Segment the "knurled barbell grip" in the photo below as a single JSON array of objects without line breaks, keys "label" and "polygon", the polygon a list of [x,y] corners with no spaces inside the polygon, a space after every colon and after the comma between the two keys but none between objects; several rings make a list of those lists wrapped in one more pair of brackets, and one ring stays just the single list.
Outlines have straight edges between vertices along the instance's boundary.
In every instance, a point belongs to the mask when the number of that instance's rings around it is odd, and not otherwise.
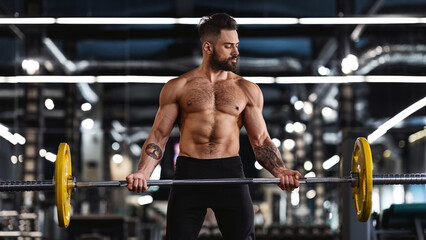
[{"label": "knurled barbell grip", "polygon": [[392,174],[374,175],[373,178],[373,185],[395,185],[400,184],[404,185],[421,184],[426,184],[426,173],[410,173],[408,174]]},{"label": "knurled barbell grip", "polygon": [[[280,183],[280,178],[223,178],[221,179],[196,179],[174,180],[147,180],[148,186],[169,186],[173,185],[177,186],[182,185],[216,185],[249,184],[276,184]],[[84,188],[107,187],[124,187],[128,186],[127,181],[99,181],[97,182],[76,182],[74,186],[77,188]],[[299,179],[300,184],[315,183],[351,183],[355,181],[353,178],[349,177],[338,178],[338,177],[329,177],[325,178],[303,178]]]},{"label": "knurled barbell grip", "polygon": [[0,192],[5,192],[24,191],[39,191],[50,190],[54,190],[54,185],[53,180],[35,180],[33,181],[4,181],[0,182]]},{"label": "knurled barbell grip", "polygon": [[[148,186],[159,186],[182,185],[212,185],[235,184],[278,184],[281,180],[278,178],[225,178],[223,179],[197,179],[175,180],[148,180],[147,182]],[[373,184],[379,185],[406,184],[426,184],[426,173],[414,173],[412,174],[397,174],[375,175],[373,177]],[[351,176],[345,177],[321,177],[303,178],[299,179],[299,184],[332,183],[353,183],[357,180]],[[76,182],[76,188],[99,187],[125,187],[128,185],[126,181],[108,181],[104,182]]]}]

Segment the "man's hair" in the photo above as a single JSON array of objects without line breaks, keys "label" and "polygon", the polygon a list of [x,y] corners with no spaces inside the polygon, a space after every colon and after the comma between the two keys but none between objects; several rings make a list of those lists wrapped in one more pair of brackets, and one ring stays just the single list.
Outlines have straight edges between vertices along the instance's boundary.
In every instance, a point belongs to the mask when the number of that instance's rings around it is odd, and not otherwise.
[{"label": "man's hair", "polygon": [[233,17],[225,13],[217,13],[210,16],[206,16],[201,19],[200,22],[197,27],[201,42],[204,42],[207,38],[211,39],[212,38],[217,39],[221,32],[221,30],[235,30],[239,29],[237,23]]}]

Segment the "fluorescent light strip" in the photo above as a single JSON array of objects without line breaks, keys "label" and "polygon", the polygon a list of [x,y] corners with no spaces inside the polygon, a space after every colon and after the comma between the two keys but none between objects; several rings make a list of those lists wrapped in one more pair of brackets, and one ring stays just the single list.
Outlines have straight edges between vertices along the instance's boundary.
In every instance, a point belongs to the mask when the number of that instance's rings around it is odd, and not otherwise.
[{"label": "fluorescent light strip", "polygon": [[[275,77],[256,76],[252,77],[243,77],[246,79],[255,83],[262,84],[271,84],[275,83],[280,84],[311,84],[334,83],[338,84],[343,83],[358,83],[362,82],[377,83],[426,83],[426,76],[311,76],[289,77]],[[61,76],[0,76],[0,83],[96,83],[94,82],[103,83],[165,83],[177,76],[133,76],[129,75],[105,76]]]},{"label": "fluorescent light strip", "polygon": [[239,25],[285,25],[298,24],[299,22],[300,21],[296,18],[235,18],[235,19]]},{"label": "fluorescent light strip", "polygon": [[55,19],[57,24],[87,24],[100,25],[105,24],[109,25],[116,24],[130,24],[128,25],[137,24],[142,24],[140,25],[149,24],[181,24],[178,18],[131,18],[127,17],[119,18],[97,17],[80,17],[70,18],[66,17],[62,18],[63,17]]},{"label": "fluorescent light strip", "polygon": [[9,77],[0,77],[0,83],[53,83],[95,83],[96,81],[96,77],[94,76],[13,76]]},{"label": "fluorescent light strip", "polygon": [[[112,25],[119,24],[132,25],[136,24],[140,25],[151,24],[168,24],[185,24],[194,25],[198,24],[201,18],[170,18],[154,17],[150,18],[126,17],[70,17],[48,18],[44,18],[0,18],[0,24],[73,24]],[[361,24],[422,24],[426,23],[426,17],[346,17],[312,18],[265,18],[259,17],[257,18],[235,18],[240,25],[289,25],[294,24],[317,25],[352,24],[356,25]]]},{"label": "fluorescent light strip", "polygon": [[273,77],[243,77],[247,80],[255,83],[262,84],[270,84],[275,83],[275,78]]},{"label": "fluorescent light strip", "polygon": [[426,76],[365,76],[365,80],[366,82],[377,83],[426,83]]},{"label": "fluorescent light strip", "polygon": [[[58,18],[56,21],[57,24],[184,24],[195,25],[199,23],[201,18]],[[261,24],[259,25],[268,24],[298,24],[298,18],[235,18],[239,25],[254,24]]]},{"label": "fluorescent light strip", "polygon": [[97,77],[96,78],[96,82],[103,83],[119,83],[123,82],[130,83],[165,83],[172,79],[177,77],[171,76],[99,76]]},{"label": "fluorescent light strip", "polygon": [[353,83],[364,82],[364,76],[330,76],[326,77],[320,76],[303,76],[301,77],[277,77],[276,79],[276,83],[283,84],[297,84],[314,83],[312,84],[319,83]]},{"label": "fluorescent light strip", "polygon": [[300,24],[318,25],[337,24],[339,25],[344,24],[352,24],[356,25],[361,24],[418,24],[425,23],[426,18],[416,17],[339,17],[335,18],[300,18],[299,21]]},{"label": "fluorescent light strip", "polygon": [[426,97],[423,98],[402,111],[387,121],[383,124],[376,130],[368,136],[368,139],[369,143],[372,143],[382,136],[390,129],[399,123],[412,114],[425,106],[426,106]]},{"label": "fluorescent light strip", "polygon": [[57,21],[56,20],[55,18],[0,18],[0,24],[53,24]]},{"label": "fluorescent light strip", "polygon": [[332,156],[329,160],[324,161],[322,165],[324,170],[328,170],[329,169],[338,163],[339,163],[340,159],[341,158],[337,155]]}]

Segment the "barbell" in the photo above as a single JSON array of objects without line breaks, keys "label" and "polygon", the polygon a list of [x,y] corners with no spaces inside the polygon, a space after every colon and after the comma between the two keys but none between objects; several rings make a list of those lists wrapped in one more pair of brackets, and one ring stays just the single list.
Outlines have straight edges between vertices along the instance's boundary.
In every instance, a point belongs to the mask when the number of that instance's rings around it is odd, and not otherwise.
[{"label": "barbell", "polygon": [[[373,184],[381,185],[402,184],[426,184],[426,173],[396,174],[372,175],[373,167],[371,150],[368,141],[364,138],[358,138],[355,143],[352,159],[351,175],[344,177],[300,178],[298,182],[302,184],[317,183],[350,183],[352,187],[352,193],[355,209],[357,219],[361,222],[366,222],[370,217],[372,209],[372,194]],[[57,208],[58,222],[59,226],[66,228],[69,224],[71,216],[71,193],[74,188],[122,187],[127,187],[127,181],[108,181],[86,182],[77,182],[72,175],[70,150],[69,145],[65,143],[60,143],[55,164],[54,180],[16,181],[0,181],[0,192],[13,191],[32,191],[55,190],[55,203]],[[148,186],[194,185],[211,185],[234,184],[276,184],[280,183],[280,178],[224,178],[220,179],[199,179],[177,180],[147,180]]]}]

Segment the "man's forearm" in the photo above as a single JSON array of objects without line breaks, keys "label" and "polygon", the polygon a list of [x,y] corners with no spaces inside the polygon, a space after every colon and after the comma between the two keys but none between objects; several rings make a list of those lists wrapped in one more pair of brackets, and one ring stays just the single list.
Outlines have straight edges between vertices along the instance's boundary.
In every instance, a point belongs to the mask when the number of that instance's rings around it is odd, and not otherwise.
[{"label": "man's forearm", "polygon": [[148,143],[143,146],[142,151],[141,157],[138,168],[138,171],[148,171],[149,175],[152,172],[156,165],[158,165],[163,156],[163,152],[162,148],[158,145],[154,143]]},{"label": "man's forearm", "polygon": [[153,143],[149,143],[146,147],[145,149],[145,153],[152,158],[156,160],[161,160],[163,156],[163,152],[161,148],[157,145]]},{"label": "man's forearm", "polygon": [[281,155],[279,151],[275,145],[271,142],[266,142],[262,145],[254,147],[254,151],[256,159],[263,167],[274,175],[277,171],[286,169],[283,162],[281,158]]}]

